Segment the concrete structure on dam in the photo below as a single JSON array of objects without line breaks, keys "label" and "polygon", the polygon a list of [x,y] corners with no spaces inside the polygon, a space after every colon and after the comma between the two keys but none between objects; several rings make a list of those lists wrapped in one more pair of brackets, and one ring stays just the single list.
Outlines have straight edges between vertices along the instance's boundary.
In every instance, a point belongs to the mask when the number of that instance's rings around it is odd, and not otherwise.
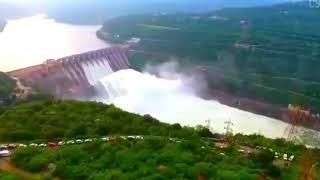
[{"label": "concrete structure on dam", "polygon": [[7,73],[12,76],[20,79],[27,84],[53,94],[58,97],[79,97],[89,95],[90,91],[90,87],[96,83],[101,78],[116,71],[124,69],[128,69],[130,65],[127,56],[129,46],[117,46],[115,47],[107,48],[69,56],[55,60],[48,60],[42,64],[21,69],[10,72]]}]

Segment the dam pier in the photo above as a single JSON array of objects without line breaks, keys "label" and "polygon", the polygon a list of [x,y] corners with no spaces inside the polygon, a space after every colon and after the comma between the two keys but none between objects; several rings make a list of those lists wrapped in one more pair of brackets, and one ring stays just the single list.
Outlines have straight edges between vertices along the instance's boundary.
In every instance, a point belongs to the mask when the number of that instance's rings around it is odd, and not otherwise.
[{"label": "dam pier", "polygon": [[128,69],[130,66],[127,55],[131,45],[124,45],[96,50],[64,57],[56,60],[52,59],[48,60],[41,64],[8,72],[9,75],[20,79],[27,84],[54,95],[59,98],[68,97],[82,97],[90,94],[90,87],[96,83],[99,79],[112,73],[124,69]]}]

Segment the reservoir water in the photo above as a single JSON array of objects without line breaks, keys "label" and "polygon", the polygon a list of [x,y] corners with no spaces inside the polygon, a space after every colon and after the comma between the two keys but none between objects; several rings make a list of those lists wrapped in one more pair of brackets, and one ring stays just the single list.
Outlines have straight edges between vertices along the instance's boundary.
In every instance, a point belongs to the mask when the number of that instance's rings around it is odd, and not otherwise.
[{"label": "reservoir water", "polygon": [[96,31],[101,27],[97,26],[87,26],[73,25],[58,23],[53,19],[47,18],[44,14],[35,16],[12,20],[8,20],[8,23],[2,33],[0,33],[0,71],[10,71],[16,69],[41,63],[48,59],[54,59],[74,54],[97,49],[109,46],[109,45],[96,37]]}]

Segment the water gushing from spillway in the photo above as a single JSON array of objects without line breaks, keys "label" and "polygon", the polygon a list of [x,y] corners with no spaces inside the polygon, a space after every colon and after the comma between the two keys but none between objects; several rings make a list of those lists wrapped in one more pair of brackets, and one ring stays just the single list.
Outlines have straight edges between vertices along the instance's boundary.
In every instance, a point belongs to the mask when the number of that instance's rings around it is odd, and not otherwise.
[{"label": "water gushing from spillway", "polygon": [[93,85],[100,79],[113,73],[113,71],[109,64],[109,62],[104,58],[102,58],[95,62],[91,62],[81,63],[81,65],[90,84]]},{"label": "water gushing from spillway", "polygon": [[[184,78],[171,80],[159,78],[147,73],[142,73],[132,70],[121,70],[99,80],[95,85],[98,92],[98,96],[95,100],[114,104],[118,107],[124,110],[140,114],[149,114],[158,119],[164,122],[171,123],[179,123],[188,126],[204,125],[206,121],[209,117],[212,121],[212,128],[213,132],[224,133],[225,121],[231,120],[234,124],[232,128],[235,133],[252,134],[262,134],[271,138],[283,137],[288,124],[279,120],[248,112],[227,106],[213,100],[205,100],[196,96],[193,90],[185,86]],[[302,127],[298,127],[299,137],[302,141],[308,144],[313,145],[319,144],[319,133]]]}]

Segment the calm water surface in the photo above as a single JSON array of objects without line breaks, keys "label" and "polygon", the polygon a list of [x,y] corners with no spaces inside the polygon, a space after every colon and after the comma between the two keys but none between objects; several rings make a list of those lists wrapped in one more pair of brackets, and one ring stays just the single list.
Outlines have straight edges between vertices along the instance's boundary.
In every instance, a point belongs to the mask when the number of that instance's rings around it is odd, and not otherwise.
[{"label": "calm water surface", "polygon": [[73,25],[58,23],[53,19],[49,19],[44,15],[38,15],[15,20],[8,20],[8,24],[2,33],[0,33],[0,71],[8,71],[32,65],[40,64],[41,63],[48,59],[54,59],[74,54],[110,46],[96,37],[96,31],[101,27],[97,26],[85,26]]}]

